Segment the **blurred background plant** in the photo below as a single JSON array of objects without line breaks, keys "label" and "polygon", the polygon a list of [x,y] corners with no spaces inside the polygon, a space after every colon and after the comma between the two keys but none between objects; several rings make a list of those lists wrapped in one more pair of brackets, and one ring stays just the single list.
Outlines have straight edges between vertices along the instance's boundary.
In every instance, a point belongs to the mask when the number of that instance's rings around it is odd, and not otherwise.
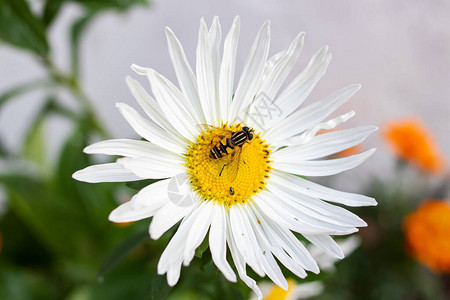
[{"label": "blurred background plant", "polygon": [[[379,204],[376,209],[361,208],[355,211],[368,222],[368,227],[361,229],[358,235],[362,238],[361,246],[343,262],[339,264],[336,272],[326,280],[324,292],[318,299],[450,299],[450,287],[448,263],[450,258],[449,244],[450,240],[450,218],[449,187],[448,169],[445,160],[431,134],[417,117],[390,121],[382,127],[382,135],[387,146],[392,150],[393,158],[397,161],[395,170],[388,170],[394,173],[392,177],[387,177],[382,174],[373,177],[367,189],[366,194],[376,198]],[[437,199],[429,202],[430,198]]]},{"label": "blurred background plant", "polygon": [[[110,136],[93,108],[94,99],[90,99],[81,84],[80,47],[84,34],[95,19],[105,12],[126,13],[130,8],[150,4],[144,0],[41,0],[37,8],[24,0],[0,0],[0,42],[6,45],[30,53],[43,69],[45,76],[0,91],[0,108],[24,94],[41,90],[45,94],[43,104],[32,120],[19,150],[11,151],[0,142],[0,185],[7,203],[0,217],[0,299],[233,299],[249,299],[250,291],[241,283],[233,284],[224,279],[212,263],[206,245],[201,245],[192,264],[183,270],[181,282],[174,289],[167,287],[165,277],[156,275],[156,264],[172,232],[157,241],[150,241],[147,231],[149,220],[119,225],[107,222],[107,214],[149,181],[130,184],[86,184],[71,179],[72,173],[96,162],[81,151],[90,141]],[[269,285],[265,287],[267,299],[450,299],[449,263],[450,259],[450,221],[448,170],[443,156],[422,123],[416,119],[394,121],[383,128],[383,134],[397,161],[393,179],[387,178],[381,174],[372,176],[364,193],[376,198],[380,205],[376,208],[362,208],[355,212],[366,220],[370,226],[361,230],[358,243],[349,248],[348,257],[341,263],[323,260],[323,272],[317,275],[311,274],[301,281],[284,269],[290,284],[289,292],[285,293]],[[70,63],[67,69],[55,64],[52,45],[48,37],[54,21],[63,8],[68,4],[79,6],[82,13],[70,26],[68,39]],[[45,134],[45,127],[50,118],[55,116],[64,119],[73,126],[54,160],[49,160],[48,148],[49,138]],[[78,105],[69,106],[59,98],[62,93],[69,93]]]}]

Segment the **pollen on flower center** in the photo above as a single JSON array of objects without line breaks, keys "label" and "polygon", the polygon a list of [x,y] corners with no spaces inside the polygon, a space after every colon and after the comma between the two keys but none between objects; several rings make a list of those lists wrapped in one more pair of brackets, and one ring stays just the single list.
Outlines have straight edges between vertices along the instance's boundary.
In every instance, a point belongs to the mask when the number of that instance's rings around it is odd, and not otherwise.
[{"label": "pollen on flower center", "polygon": [[[239,124],[229,126],[226,124],[220,128],[212,127],[202,132],[195,143],[191,144],[187,152],[186,158],[188,171],[192,186],[202,197],[205,200],[215,201],[229,207],[237,203],[245,203],[251,200],[253,195],[264,189],[267,180],[271,169],[269,157],[270,155],[269,145],[262,140],[259,133],[254,133],[251,140],[247,138],[240,148],[237,144],[233,149],[226,144],[233,146],[233,142],[238,140],[232,138],[233,133],[239,132],[243,132],[243,126]],[[212,149],[216,149],[218,154],[210,154]],[[226,148],[226,152],[219,151]]]}]

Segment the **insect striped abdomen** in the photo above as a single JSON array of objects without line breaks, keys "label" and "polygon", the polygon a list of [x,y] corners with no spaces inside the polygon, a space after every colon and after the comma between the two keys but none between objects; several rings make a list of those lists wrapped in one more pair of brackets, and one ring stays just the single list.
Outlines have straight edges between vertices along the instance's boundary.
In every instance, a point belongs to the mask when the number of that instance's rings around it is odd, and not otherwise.
[{"label": "insect striped abdomen", "polygon": [[[226,149],[229,148],[234,151],[236,146],[241,149],[244,144],[248,141],[252,140],[253,136],[252,131],[254,130],[247,127],[243,127],[243,129],[237,132],[233,132],[229,138],[223,139],[222,135],[222,141],[220,141],[210,149],[209,157],[213,159],[218,159],[226,156],[230,153]],[[232,151],[231,153],[233,157],[236,153]]]},{"label": "insect striped abdomen", "polygon": [[231,143],[236,146],[241,146],[249,139],[244,131],[239,131],[234,133],[233,133],[231,137]]}]

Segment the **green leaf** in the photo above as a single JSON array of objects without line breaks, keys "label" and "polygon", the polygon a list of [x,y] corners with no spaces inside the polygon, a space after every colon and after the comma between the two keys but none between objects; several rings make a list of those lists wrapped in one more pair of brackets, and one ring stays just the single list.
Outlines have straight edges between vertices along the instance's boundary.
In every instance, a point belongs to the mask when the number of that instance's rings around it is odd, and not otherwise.
[{"label": "green leaf", "polygon": [[126,186],[134,190],[140,190],[147,186],[159,181],[164,180],[165,179],[144,179],[146,180],[142,180],[130,182],[126,183]]},{"label": "green leaf", "polygon": [[71,64],[72,72],[76,78],[79,74],[79,53],[80,43],[83,34],[87,27],[97,14],[92,12],[91,12],[86,15],[76,20],[72,25],[70,31],[70,36],[71,58]]},{"label": "green leaf", "polygon": [[199,258],[202,258],[203,253],[208,249],[209,243],[209,233],[204,239],[200,245],[195,251],[195,256]]},{"label": "green leaf", "polygon": [[82,223],[83,229],[92,237],[99,239],[105,239],[104,233],[101,228],[106,229],[109,223],[106,221],[108,213],[117,205],[116,199],[118,183],[104,183],[96,185],[80,182],[72,178],[73,173],[88,166],[93,164],[91,157],[83,152],[83,148],[87,145],[90,137],[93,133],[92,124],[87,117],[79,120],[73,132],[68,137],[61,151],[58,163],[52,179],[52,185],[57,192],[64,197],[64,201],[69,203],[78,205],[77,212],[84,216]]},{"label": "green leaf", "polygon": [[42,18],[43,23],[48,27],[55,18],[59,12],[61,7],[64,2],[64,0],[47,0],[45,4],[45,5]]},{"label": "green leaf", "polygon": [[151,288],[150,299],[153,300],[161,300],[166,299],[168,295],[172,288],[167,283],[165,276],[158,275],[155,267],[155,270],[152,277]]},{"label": "green leaf", "polygon": [[148,5],[148,1],[146,0],[73,0],[75,1],[81,4],[82,4],[92,11],[97,11],[109,9],[112,9],[120,11],[125,11],[129,9],[134,6],[141,5]]},{"label": "green leaf", "polygon": [[45,154],[46,150],[45,145],[45,120],[48,115],[52,110],[53,104],[56,100],[52,97],[49,97],[46,101],[44,105],[38,113],[32,123],[23,143],[23,156],[27,159],[41,166],[45,166],[46,158]]},{"label": "green leaf", "polygon": [[3,142],[2,141],[1,139],[0,141],[0,157],[6,157],[10,155],[9,151],[8,150],[5,146]]},{"label": "green leaf", "polygon": [[62,148],[57,167],[56,174],[57,185],[64,190],[72,190],[73,194],[74,185],[76,181],[72,178],[72,174],[80,169],[84,168],[91,164],[89,157],[82,152],[83,148],[88,144],[88,140],[91,133],[91,125],[86,117],[82,119],[80,119],[74,130],[67,138],[65,143]]},{"label": "green leaf", "polygon": [[[65,207],[61,207],[61,203],[56,195],[48,190],[44,181],[28,176],[14,174],[0,175],[0,183],[4,185],[8,197],[8,201],[11,208],[21,219],[51,251],[61,254],[72,255],[74,249],[73,244],[73,235],[69,228],[70,223],[66,216],[61,214]],[[67,232],[71,233],[71,238],[67,239]],[[54,226],[57,224],[65,226]]]},{"label": "green leaf", "polygon": [[138,246],[149,239],[149,235],[147,230],[141,231],[134,234],[127,238],[115,248],[111,254],[109,255],[100,268],[98,272],[98,276],[99,280],[102,280],[105,274],[121,262],[126,255]]},{"label": "green leaf", "polygon": [[35,163],[41,166],[45,166],[45,136],[44,138],[45,122],[37,122],[39,123],[32,127],[28,133],[24,142],[23,149],[23,155],[26,159]]},{"label": "green leaf", "polygon": [[0,0],[0,39],[14,46],[29,50],[42,57],[46,57],[49,52],[49,47],[45,32],[45,28],[43,22],[32,13],[27,1],[23,0]]},{"label": "green leaf", "polygon": [[55,299],[54,287],[49,279],[39,274],[42,270],[39,272],[30,272],[25,269],[15,267],[4,263],[0,269],[0,295],[1,299]]},{"label": "green leaf", "polygon": [[45,247],[40,239],[30,229],[29,225],[22,221],[16,213],[10,208],[0,219],[1,236],[2,240],[7,242],[2,244],[0,260],[5,260],[15,265],[22,267],[31,267],[44,266],[50,264],[52,260],[51,254]]},{"label": "green leaf", "polygon": [[46,148],[45,137],[45,122],[49,114],[53,113],[61,115],[69,118],[73,118],[72,112],[61,106],[56,100],[53,96],[49,96],[46,101],[44,105],[41,109],[36,116],[34,120],[31,124],[24,141],[23,146],[23,156],[27,159],[41,166],[46,166],[46,157],[45,153]]},{"label": "green leaf", "polygon": [[[108,185],[104,186],[99,186],[84,184],[73,180],[72,186],[65,188],[58,182],[54,183],[51,178],[36,178],[26,175],[0,174],[0,183],[5,189],[9,206],[27,226],[36,238],[44,245],[47,250],[59,258],[77,261],[74,265],[79,266],[81,261],[94,259],[117,242],[117,235],[109,235],[114,226],[107,221],[107,214],[117,205],[112,195],[115,191],[115,186]],[[95,274],[97,268],[93,268],[91,273]]]},{"label": "green leaf", "polygon": [[[224,278],[222,274],[217,274],[216,287],[215,292],[216,290],[216,299],[219,300],[224,300],[228,299],[239,300],[249,299],[248,295],[242,292],[242,287],[240,290],[239,287],[239,282],[238,284],[230,282]],[[244,287],[244,291],[248,291],[248,287]]]},{"label": "green leaf", "polygon": [[37,89],[44,87],[49,87],[53,85],[49,80],[45,79],[36,79],[38,80],[33,80],[23,84],[21,84],[17,86],[12,88],[0,95],[0,107],[6,103],[7,101],[12,99],[24,93],[30,92]]}]

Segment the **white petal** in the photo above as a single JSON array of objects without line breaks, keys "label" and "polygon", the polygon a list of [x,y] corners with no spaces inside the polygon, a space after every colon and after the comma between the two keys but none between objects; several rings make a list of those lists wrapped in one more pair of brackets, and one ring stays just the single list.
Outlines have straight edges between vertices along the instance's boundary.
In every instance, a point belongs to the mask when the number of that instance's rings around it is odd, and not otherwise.
[{"label": "white petal", "polygon": [[211,125],[215,124],[216,120],[212,105],[215,101],[215,95],[216,97],[214,79],[213,65],[207,27],[202,17],[200,24],[196,57],[196,67],[197,81],[200,100],[205,116],[206,122]]},{"label": "white petal", "polygon": [[335,110],[348,100],[353,95],[358,91],[361,85],[351,85],[336,92],[321,100],[311,104],[293,113],[281,121],[269,130],[264,136],[270,143],[296,135],[318,124]]},{"label": "white petal", "polygon": [[158,211],[153,218],[149,228],[150,237],[155,240],[160,238],[163,234],[179,221],[193,210],[193,206],[189,207],[185,207],[176,205],[170,201]]},{"label": "white petal", "polygon": [[196,219],[199,213],[199,207],[205,204],[203,202],[198,205],[194,206],[192,210],[188,213],[181,223],[178,229],[170,241],[166,248],[162,254],[160,259],[158,263],[157,270],[158,274],[163,274],[167,272],[168,283],[174,285],[178,281],[181,264],[183,258],[183,254],[185,250],[187,241],[186,237],[192,229],[192,226]]},{"label": "white petal", "polygon": [[359,165],[369,158],[375,151],[377,149],[372,149],[365,152],[347,157],[343,158],[325,160],[305,161],[280,162],[276,161],[273,164],[273,168],[286,172],[300,175],[311,176],[325,176],[337,174],[344,171],[351,169]]},{"label": "white petal", "polygon": [[247,218],[243,216],[241,212],[242,208],[240,204],[235,204],[229,209],[229,213],[232,236],[237,247],[244,260],[256,273],[262,277],[264,276],[264,271],[263,273],[262,267],[259,263],[255,252],[253,246],[257,243],[256,238]]},{"label": "white petal", "polygon": [[330,204],[318,199],[313,198],[297,193],[289,187],[284,186],[271,183],[267,183],[267,189],[279,196],[284,201],[294,208],[294,210],[300,210],[306,214],[314,218],[320,219],[321,221],[346,227],[358,227],[367,226],[367,224],[359,217],[343,208]]},{"label": "white petal", "polygon": [[267,20],[259,31],[257,36],[251,48],[249,56],[244,66],[243,71],[238,84],[232,104],[232,114],[229,116],[233,123],[240,113],[247,110],[247,107],[253,99],[256,94],[259,82],[263,74],[265,65],[268,55],[270,40],[270,22]]},{"label": "white petal", "polygon": [[362,126],[356,128],[326,133],[315,136],[311,141],[304,145],[287,147],[273,153],[271,159],[281,162],[291,162],[294,158],[295,161],[302,160],[308,160],[320,158],[345,150],[363,142],[369,135],[377,130],[377,127],[373,126]]},{"label": "white petal", "polygon": [[[266,217],[264,213],[259,209],[257,207],[253,206],[254,211],[261,223],[271,242],[274,247],[282,247],[291,258],[304,269],[309,270],[317,274],[319,271],[317,264],[304,245],[293,235],[291,231]],[[302,276],[305,277],[306,273]]]},{"label": "white petal", "polygon": [[181,271],[181,264],[182,263],[178,262],[170,266],[170,267],[167,272],[167,281],[169,286],[175,286],[179,279]]},{"label": "white petal", "polygon": [[[300,264],[300,263],[291,258],[283,249],[280,244],[273,236],[273,229],[271,229],[271,226],[277,226],[271,222],[264,219],[258,212],[255,208],[251,208],[257,217],[257,221],[258,225],[254,224],[255,228],[256,227],[260,226],[261,228],[258,232],[266,238],[270,246],[270,250],[277,258],[283,265],[296,275],[301,278],[305,278],[307,275],[304,269]],[[257,231],[257,229],[254,230]]]},{"label": "white petal", "polygon": [[138,210],[142,208],[150,208],[154,210],[158,210],[169,201],[168,195],[167,190],[168,192],[168,185],[172,178],[161,180],[149,185],[141,190],[135,195],[131,199],[130,201],[135,209]]},{"label": "white petal", "polygon": [[[321,269],[325,271],[335,271],[335,264],[338,258],[329,256],[316,246],[312,244],[308,246],[309,250],[316,260]],[[355,249],[359,247],[361,243],[361,239],[356,235],[349,236],[350,237],[336,241],[342,250],[345,256],[347,256],[352,253]]]},{"label": "white petal", "polygon": [[300,104],[304,102],[320,79],[325,73],[328,65],[331,60],[331,55],[327,54],[328,46],[323,47],[313,56],[308,65],[275,99],[274,103],[280,111],[280,114],[274,116],[272,119],[268,120],[268,128],[277,123],[293,112]]},{"label": "white petal", "polygon": [[215,80],[218,80],[219,73],[220,67],[220,52],[221,36],[222,34],[219,19],[216,15],[213,19],[212,25],[208,33],[208,38],[211,51],[213,71],[215,75]]},{"label": "white petal", "polygon": [[224,44],[223,57],[222,62],[220,67],[219,86],[219,111],[221,115],[221,121],[226,122],[229,118],[229,110],[231,110],[231,106],[233,94],[234,86],[235,66],[237,49],[240,30],[240,19],[237,15],[234,20],[231,28],[225,40]]},{"label": "white petal", "polygon": [[183,251],[185,247],[186,240],[185,235],[189,229],[185,224],[184,219],[177,231],[172,238],[162,254],[158,263],[157,268],[157,272],[160,276],[167,272],[167,281],[170,286],[174,286],[177,282],[179,278],[181,269]]},{"label": "white petal", "polygon": [[233,260],[239,275],[242,281],[249,287],[250,287],[257,296],[259,300],[262,300],[262,295],[261,291],[257,285],[255,280],[254,280],[247,275],[245,266],[246,264],[244,259],[238,250],[234,240],[231,231],[229,218],[227,221],[229,226],[227,226],[228,232],[227,234],[229,243],[230,251]]},{"label": "white petal", "polygon": [[141,75],[146,76],[147,74],[147,69],[149,68],[142,67],[138,65],[134,64],[132,64],[131,67],[131,69],[135,71],[138,75]]},{"label": "white petal", "polygon": [[339,246],[330,236],[325,234],[317,235],[312,235],[304,234],[304,237],[328,254],[333,257],[339,258],[340,259],[344,258],[344,254]]},{"label": "white petal", "polygon": [[161,108],[155,99],[152,98],[142,86],[139,82],[128,76],[126,79],[126,82],[131,92],[139,104],[152,121],[153,121],[165,130],[182,144],[187,144],[188,142],[186,138],[179,134],[179,133],[167,119],[161,110]]},{"label": "white petal", "polygon": [[74,173],[72,177],[77,180],[90,183],[109,182],[122,182],[135,181],[145,179],[138,176],[129,170],[116,163],[108,163],[102,164],[94,165],[87,167]]},{"label": "white petal", "polygon": [[188,266],[194,257],[196,248],[201,244],[205,237],[211,224],[212,219],[213,215],[213,203],[209,201],[203,201],[204,205],[200,206],[198,209],[198,213],[195,218],[194,222],[191,224],[191,229],[186,237],[186,246],[184,252],[184,260],[183,265]]},{"label": "white petal", "polygon": [[273,55],[268,59],[266,63],[263,77],[261,81],[262,82],[264,82],[266,77],[267,76],[269,75],[277,62],[286,54],[287,50],[282,50]]},{"label": "white petal", "polygon": [[270,99],[274,99],[285,80],[296,63],[300,54],[304,41],[305,33],[300,33],[293,41],[288,49],[276,62],[265,77],[260,88],[259,93],[263,93]]},{"label": "white petal", "polygon": [[[259,195],[254,195],[254,201],[255,207],[265,215],[269,219],[273,222],[290,229],[295,228],[299,230],[300,225],[297,224],[292,221],[291,218],[286,218],[286,219],[281,216],[281,212],[276,210],[271,206],[267,202],[266,197],[263,192]],[[316,229],[309,228],[308,226],[304,226],[300,229],[304,232],[313,233],[317,233]],[[303,225],[305,224],[300,224]]]},{"label": "white petal", "polygon": [[247,205],[243,205],[242,207],[245,214],[248,219],[253,230],[257,241],[254,245],[256,255],[258,260],[262,266],[264,271],[273,282],[285,290],[289,289],[288,288],[288,284],[282,272],[272,254],[272,248],[268,240],[266,235],[257,221],[255,216],[253,212]]},{"label": "white petal", "polygon": [[158,102],[166,117],[179,133],[191,141],[195,141],[197,132],[196,126],[200,121],[199,119],[195,119],[196,115],[193,113],[194,109],[181,92],[166,78],[152,69],[147,69],[147,76],[150,82],[153,94]]},{"label": "white petal", "polygon": [[269,60],[266,64],[263,77],[260,82],[259,88],[254,100],[250,103],[244,120],[247,125],[260,130],[265,131],[272,126],[271,120],[280,116],[284,112],[277,104],[278,99],[275,98],[280,88],[294,66],[300,54],[304,39],[304,33],[300,33],[294,40],[287,51],[283,51],[280,56],[276,55]]},{"label": "white petal", "polygon": [[236,282],[236,276],[234,272],[228,262],[226,258],[227,245],[226,242],[227,230],[226,213],[225,208],[221,205],[214,205],[215,214],[212,220],[210,232],[209,237],[209,246],[212,258],[215,264],[218,268],[224,275],[227,280],[234,282]]},{"label": "white petal", "polygon": [[157,211],[169,201],[167,194],[167,186],[169,179],[167,179],[152,184],[144,188],[137,194],[132,197],[131,200],[118,207],[110,213],[109,220],[113,222],[132,222],[153,216]]},{"label": "white petal", "polygon": [[255,195],[255,205],[267,216],[275,222],[292,230],[304,234],[339,234],[339,235],[352,233],[357,231],[357,229],[352,227],[345,227],[327,223],[309,216],[302,211],[294,208],[278,197],[273,194],[267,195],[270,193],[262,193],[256,197]]},{"label": "white petal", "polygon": [[322,123],[320,123],[306,131],[303,134],[280,140],[272,145],[279,147],[283,146],[298,145],[305,144],[312,140],[318,131],[323,130],[327,130],[332,129],[341,124],[347,121],[355,115],[355,111],[351,111],[347,113],[334,118]]},{"label": "white petal", "polygon": [[101,141],[86,147],[84,150],[85,153],[92,154],[99,154],[114,155],[132,157],[145,157],[155,159],[163,158],[164,159],[169,159],[176,163],[183,163],[184,161],[181,155],[177,155],[149,142],[136,140],[126,139],[115,139],[109,140]]},{"label": "white petal", "polygon": [[200,102],[197,86],[197,81],[190,65],[187,59],[181,44],[174,34],[171,29],[166,27],[166,33],[168,44],[169,52],[180,87],[182,92],[185,96],[191,102],[194,109],[197,115],[197,118],[200,122],[202,124],[206,122]]},{"label": "white petal", "polygon": [[213,22],[208,34],[208,39],[210,50],[211,59],[212,65],[213,76],[209,81],[213,81],[214,89],[214,98],[210,99],[213,116],[213,118],[217,123],[219,120],[221,115],[219,110],[220,108],[219,89],[219,85],[220,63],[221,65],[220,56],[221,30],[219,19],[216,15],[213,19]]},{"label": "white petal", "polygon": [[149,141],[165,149],[178,154],[186,152],[186,145],[180,145],[168,135],[168,133],[156,125],[145,119],[131,107],[123,103],[117,103],[116,105],[124,117],[137,133]]},{"label": "white petal", "polygon": [[185,171],[185,167],[177,161],[169,159],[162,158],[156,159],[152,159],[140,157],[139,158],[125,157],[117,160],[117,163],[141,177],[144,178],[153,179],[173,177],[174,176]]},{"label": "white petal", "polygon": [[[178,109],[185,113],[181,116],[183,121],[186,119],[191,123],[195,125],[200,123],[203,119],[201,113],[195,107],[195,103],[187,99],[184,95],[173,83],[163,76],[154,70],[150,68],[141,67],[134,64],[130,67],[140,75],[145,75],[150,81],[151,84],[152,77],[157,77],[156,84],[162,88],[158,90],[158,94],[164,93],[168,93],[162,97],[156,96],[158,101],[160,105],[159,107],[164,113],[165,117],[171,120],[172,118],[170,109],[167,107],[175,107],[177,111]],[[188,125],[188,129],[192,129],[192,125]],[[155,94],[155,90],[152,89],[153,93]],[[165,96],[168,96],[167,100]]]},{"label": "white petal", "polygon": [[144,207],[141,209],[137,210],[133,207],[133,203],[129,201],[122,204],[111,212],[108,218],[111,221],[117,223],[132,222],[148,218],[154,215],[156,211],[149,207]]},{"label": "white petal", "polygon": [[[158,263],[157,269],[157,273],[161,275],[167,272],[167,278],[169,284],[175,284],[178,279],[178,276],[174,276],[172,277],[170,273],[179,274],[177,270],[182,269],[181,268],[186,241],[185,237],[188,233],[189,229],[188,223],[186,223],[184,219],[162,254]],[[170,276],[173,279],[169,279]]]},{"label": "white petal", "polygon": [[376,205],[377,203],[375,199],[362,195],[353,193],[349,193],[336,190],[311,182],[300,177],[279,171],[275,170],[271,173],[271,180],[283,186],[288,187],[300,193],[311,197],[315,197],[332,202],[344,204],[348,206],[361,206]]},{"label": "white petal", "polygon": [[332,234],[339,234],[339,235],[352,233],[357,231],[356,226],[366,226],[365,222],[358,218],[356,219],[349,216],[349,211],[347,214],[334,212],[336,218],[331,217],[329,216],[333,213],[318,209],[318,203],[314,207],[311,202],[305,203],[305,201],[301,203],[291,195],[284,192],[280,189],[277,189],[273,186],[271,186],[272,190],[268,189],[272,194],[277,195],[276,202],[272,204],[273,208],[285,219],[289,220],[293,224],[291,229],[301,233],[305,232],[297,230],[309,230],[306,228],[310,228],[310,232],[315,232],[315,234],[323,233]]}]

